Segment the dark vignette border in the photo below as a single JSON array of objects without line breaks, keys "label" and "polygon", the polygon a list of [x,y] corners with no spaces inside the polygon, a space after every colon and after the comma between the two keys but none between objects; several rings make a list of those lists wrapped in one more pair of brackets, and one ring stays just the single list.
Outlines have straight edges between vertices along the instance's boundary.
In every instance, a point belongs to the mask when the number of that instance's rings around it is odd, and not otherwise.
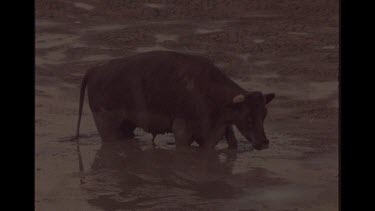
[{"label": "dark vignette border", "polygon": [[6,108],[2,110],[2,114],[8,117],[2,121],[2,133],[3,131],[2,144],[11,146],[2,146],[3,163],[2,170],[2,175],[8,178],[1,181],[7,186],[7,190],[3,190],[4,195],[8,198],[3,200],[11,210],[34,210],[35,186],[34,188],[35,174],[35,158],[35,136],[34,138],[35,130],[34,124],[35,116],[35,69],[34,65],[35,55],[34,49],[35,31],[35,20],[34,1],[11,1],[14,5],[9,5],[10,1],[2,3],[3,13],[4,14],[2,32],[7,37],[2,39],[2,44],[7,47],[2,49],[3,54],[2,79],[4,87],[2,91],[3,94],[2,103]]},{"label": "dark vignette border", "polygon": [[[8,149],[2,149],[10,154],[4,162],[9,162],[12,168],[10,177],[17,176],[20,178],[10,178],[15,181],[11,183],[11,187],[16,194],[14,206],[25,205],[28,207],[30,201],[30,207],[34,207],[35,186],[35,128],[34,124],[35,116],[35,54],[34,50],[35,30],[35,20],[34,1],[25,1],[20,5],[16,2],[17,13],[9,14],[8,18],[16,16],[16,21],[12,21],[11,25],[8,29],[13,39],[11,49],[8,54],[13,57],[14,61],[7,61],[13,65],[7,70],[16,75],[8,81],[11,85],[9,90],[3,90],[15,96],[10,97],[3,103],[7,104],[11,102],[11,107],[17,111],[18,115],[10,114],[12,120],[9,123],[14,131],[3,131],[14,136],[8,140],[17,146],[17,151]],[[358,210],[357,200],[353,200],[361,194],[366,194],[355,191],[356,184],[353,183],[353,175],[356,174],[356,162],[352,159],[356,156],[353,150],[355,149],[355,143],[349,141],[354,138],[355,130],[352,124],[349,129],[348,123],[353,114],[349,114],[350,101],[354,99],[356,91],[352,89],[354,83],[348,81],[350,76],[351,80],[355,79],[355,75],[360,73],[352,71],[359,69],[354,67],[352,60],[356,53],[351,50],[354,46],[349,41],[356,25],[353,14],[349,14],[349,9],[352,5],[348,5],[349,0],[340,0],[340,42],[339,87],[340,109],[339,108],[340,148],[339,154],[340,160],[340,180],[339,184],[340,204],[340,210]],[[20,198],[18,194],[26,195],[26,200]],[[22,59],[19,54],[24,54]],[[26,126],[20,130],[20,126]],[[352,99],[349,98],[352,93]],[[18,170],[18,173],[12,170]],[[16,156],[17,160],[13,160]]]}]

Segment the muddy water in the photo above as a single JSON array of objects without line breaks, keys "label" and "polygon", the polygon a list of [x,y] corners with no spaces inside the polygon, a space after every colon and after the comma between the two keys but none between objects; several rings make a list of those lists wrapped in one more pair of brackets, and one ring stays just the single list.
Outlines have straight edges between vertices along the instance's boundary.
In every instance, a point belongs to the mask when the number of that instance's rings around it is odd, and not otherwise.
[{"label": "muddy water", "polygon": [[75,7],[80,8],[86,10],[93,10],[95,7],[89,4],[84,3],[80,2],[75,2],[73,3]]},{"label": "muddy water", "polygon": [[135,52],[140,53],[152,51],[159,51],[163,50],[166,51],[170,49],[163,47],[159,45],[154,45],[156,46],[144,47],[138,47],[135,51]]},{"label": "muddy water", "polygon": [[177,41],[178,37],[178,35],[166,34],[157,34],[156,36],[155,34],[156,42],[172,41]]},{"label": "muddy water", "polygon": [[[49,177],[56,176],[55,180],[61,179],[49,194],[42,208],[51,208],[57,204],[70,209],[110,210],[135,209],[179,209],[186,206],[190,209],[213,210],[276,210],[283,206],[284,209],[308,205],[304,210],[329,210],[335,208],[337,201],[327,202],[323,199],[335,197],[337,184],[337,152],[333,150],[318,157],[307,159],[301,159],[304,153],[313,152],[313,147],[299,147],[292,144],[287,148],[283,147],[286,143],[301,139],[272,132],[268,133],[272,140],[270,149],[262,152],[254,150],[236,131],[236,135],[240,139],[239,150],[228,150],[224,141],[220,142],[216,151],[207,152],[195,147],[185,151],[178,151],[174,149],[172,135],[157,136],[156,146],[152,146],[150,135],[137,130],[135,139],[131,140],[107,143],[101,143],[97,133],[81,137],[81,152],[83,157],[84,171],[84,184],[80,184],[77,159],[71,157],[58,168],[61,174],[61,168],[72,171],[66,171],[65,176],[60,175],[55,172],[45,172]],[[59,144],[68,144],[73,151],[75,143],[67,143],[64,139],[60,139]],[[324,168],[325,172],[324,176],[320,173]],[[327,163],[327,159],[336,162]],[[50,178],[45,183],[52,182]]]},{"label": "muddy water", "polygon": [[[338,66],[337,41],[338,25],[330,20],[329,13],[320,14],[308,21],[303,19],[316,4],[302,1],[301,13],[288,1],[266,7],[253,0],[250,6],[240,3],[227,4],[218,12],[213,6],[201,13],[211,16],[189,16],[177,18],[166,16],[163,12],[182,7],[185,15],[201,12],[205,5],[187,4],[177,7],[173,1],[158,2],[144,1],[137,6],[122,4],[118,1],[89,1],[76,2],[62,1],[37,3],[36,57],[35,182],[35,210],[229,210],[275,210],[279,211],[302,210],[338,210],[338,142],[337,131],[338,91],[337,70]],[[268,107],[268,115],[265,121],[265,129],[270,142],[270,149],[257,151],[234,129],[239,142],[239,150],[229,150],[223,139],[213,152],[205,152],[194,146],[189,151],[176,151],[173,136],[169,134],[156,136],[156,146],[152,146],[151,135],[136,129],[136,139],[122,142],[102,143],[97,133],[87,102],[85,101],[81,129],[80,148],[85,172],[79,172],[78,158],[75,142],[69,141],[75,132],[80,83],[83,75],[87,69],[111,59],[154,50],[170,50],[203,55],[209,58],[243,88],[250,91],[276,92],[276,98]],[[159,17],[147,17],[147,11],[158,11]],[[315,8],[317,12],[326,10]],[[84,185],[79,181],[83,177]],[[325,17],[321,22],[318,17]],[[336,14],[332,14],[334,21]]]}]

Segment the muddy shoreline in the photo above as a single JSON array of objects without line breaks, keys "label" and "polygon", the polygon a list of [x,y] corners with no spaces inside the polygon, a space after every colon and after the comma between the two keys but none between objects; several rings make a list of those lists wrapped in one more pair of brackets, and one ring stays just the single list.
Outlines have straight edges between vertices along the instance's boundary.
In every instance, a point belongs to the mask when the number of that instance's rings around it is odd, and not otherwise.
[{"label": "muddy shoreline", "polygon": [[[35,4],[36,22],[35,59],[36,63],[35,112],[35,210],[174,210],[338,210],[338,1],[291,1],[205,0],[191,1],[173,0],[137,1],[57,0],[53,1],[37,0]],[[269,150],[255,151],[236,130],[236,136],[240,141],[238,150],[234,152],[225,149],[227,144],[221,140],[214,154],[205,154],[195,150],[186,154],[178,154],[169,142],[173,142],[173,135],[163,135],[156,138],[157,149],[152,148],[151,135],[137,129],[136,138],[132,144],[116,143],[112,145],[102,144],[98,135],[86,100],[84,108],[81,129],[83,136],[81,143],[86,183],[80,186],[77,156],[74,143],[65,140],[74,134],[78,111],[79,88],[83,75],[87,69],[110,59],[158,49],[170,50],[207,56],[229,76],[244,88],[266,92],[275,92],[277,96],[270,105],[265,125],[266,132],[271,142]]]}]

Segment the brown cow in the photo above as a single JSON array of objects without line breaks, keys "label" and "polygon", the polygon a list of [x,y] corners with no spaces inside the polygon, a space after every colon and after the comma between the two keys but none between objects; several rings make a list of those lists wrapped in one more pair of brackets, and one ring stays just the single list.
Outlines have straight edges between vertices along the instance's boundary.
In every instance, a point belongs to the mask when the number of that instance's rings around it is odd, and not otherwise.
[{"label": "brown cow", "polygon": [[79,129],[85,90],[87,85],[89,102],[96,126],[103,141],[134,137],[134,128],[139,127],[153,134],[153,138],[158,134],[173,132],[177,148],[191,145],[194,140],[203,148],[213,148],[224,135],[230,147],[236,147],[237,143],[231,126],[235,124],[243,136],[258,150],[268,148],[269,142],[264,132],[263,123],[267,113],[266,105],[275,97],[273,93],[264,95],[260,92],[248,92],[239,86],[225,75],[210,61],[204,57],[167,51],[153,51],[124,58],[114,59],[103,65],[92,68],[86,74],[82,82],[77,129],[77,138],[79,134]]}]

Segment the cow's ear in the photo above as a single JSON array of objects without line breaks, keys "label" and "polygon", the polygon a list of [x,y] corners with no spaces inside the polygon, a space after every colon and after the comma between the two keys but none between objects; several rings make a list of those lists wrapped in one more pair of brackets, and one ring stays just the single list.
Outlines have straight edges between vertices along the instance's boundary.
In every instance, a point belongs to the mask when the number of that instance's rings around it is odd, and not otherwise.
[{"label": "cow's ear", "polygon": [[234,96],[231,101],[225,104],[223,108],[224,108],[223,113],[225,117],[224,118],[224,119],[229,120],[233,120],[240,114],[241,108],[243,105],[243,101],[244,103],[246,99],[246,95],[242,94],[237,94],[239,95]]},{"label": "cow's ear", "polygon": [[227,108],[229,108],[232,112],[233,114],[237,115],[241,109],[242,106],[246,99],[246,95],[244,94],[239,94],[237,95],[232,98],[232,102],[231,102],[227,104]]},{"label": "cow's ear", "polygon": [[266,104],[267,104],[273,100],[275,96],[275,94],[273,93],[268,93],[270,94],[266,94],[264,95]]},{"label": "cow's ear", "polygon": [[254,104],[259,104],[263,101],[264,97],[265,96],[261,93],[263,92],[256,91],[252,91],[254,92],[250,92],[246,94],[247,99]]}]

